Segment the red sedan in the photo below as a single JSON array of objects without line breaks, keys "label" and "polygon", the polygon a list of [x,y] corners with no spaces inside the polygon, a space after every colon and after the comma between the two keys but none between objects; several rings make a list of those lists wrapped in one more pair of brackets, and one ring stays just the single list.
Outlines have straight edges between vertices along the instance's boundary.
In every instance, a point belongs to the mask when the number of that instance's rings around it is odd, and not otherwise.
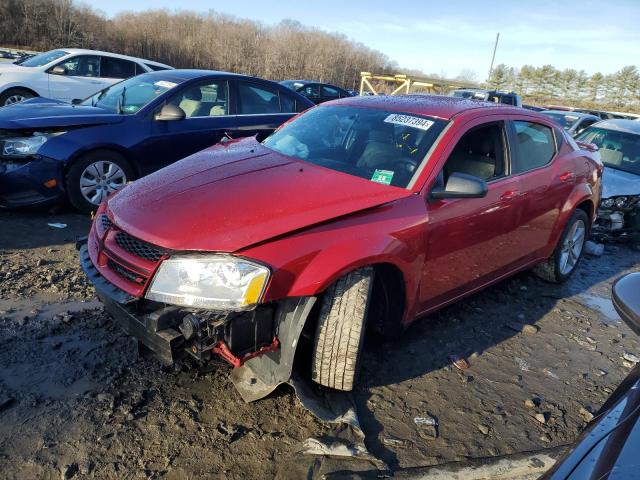
[{"label": "red sedan", "polygon": [[354,97],[324,104],[299,115],[260,144],[253,138],[233,141],[207,149],[129,185],[100,206],[86,244],[81,245],[81,263],[107,308],[124,328],[168,363],[190,355],[203,363],[218,353],[235,366],[232,378],[246,400],[262,397],[289,377],[299,338],[311,338],[312,380],[340,391],[353,389],[366,328],[393,336],[414,320],[521,270],[532,268],[547,281],[564,282],[577,268],[599,201],[602,166],[596,154],[571,139],[547,117],[528,110],[447,97],[403,96],[399,97]]}]

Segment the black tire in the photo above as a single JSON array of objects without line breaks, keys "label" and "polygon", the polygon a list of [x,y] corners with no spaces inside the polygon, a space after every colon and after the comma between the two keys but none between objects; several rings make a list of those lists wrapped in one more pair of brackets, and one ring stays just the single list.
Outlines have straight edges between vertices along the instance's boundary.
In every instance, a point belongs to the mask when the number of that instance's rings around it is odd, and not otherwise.
[{"label": "black tire", "polygon": [[[582,209],[576,209],[567,222],[553,254],[544,262],[534,267],[533,271],[537,276],[546,281],[553,283],[562,283],[568,280],[577,268],[584,254],[584,244],[586,243],[589,232],[589,220],[587,215]],[[571,270],[567,272],[562,270],[561,265],[563,246],[568,235],[572,230],[575,224],[581,221],[585,227],[585,233],[582,242],[582,247],[579,255]]]},{"label": "black tire", "polygon": [[[25,89],[17,88],[11,88],[0,94],[0,107],[7,106],[7,101],[14,97],[19,96],[23,97],[23,101],[24,100],[38,96],[31,91]],[[12,101],[9,105],[14,103]]]},{"label": "black tire", "polygon": [[326,290],[322,298],[314,340],[312,359],[312,379],[317,383],[334,389],[346,391],[352,390],[357,376],[373,282],[374,272],[373,267],[366,267],[350,273],[338,280]]},{"label": "black tire", "polygon": [[65,184],[68,198],[70,203],[77,209],[82,212],[89,213],[96,210],[99,204],[90,202],[82,193],[80,186],[81,177],[86,168],[94,163],[102,161],[114,163],[124,172],[125,178],[125,183],[134,179],[134,170],[123,156],[116,152],[105,150],[98,150],[85,154],[71,164],[65,176]]}]

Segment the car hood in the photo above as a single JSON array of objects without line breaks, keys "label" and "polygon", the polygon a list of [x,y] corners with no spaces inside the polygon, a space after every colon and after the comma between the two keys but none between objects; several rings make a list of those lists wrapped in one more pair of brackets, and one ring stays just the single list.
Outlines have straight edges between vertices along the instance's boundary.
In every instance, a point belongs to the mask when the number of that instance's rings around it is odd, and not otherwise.
[{"label": "car hood", "polygon": [[605,166],[602,181],[602,198],[608,198],[614,196],[627,195],[640,195],[640,176],[611,167]]},{"label": "car hood", "polygon": [[317,166],[273,152],[252,139],[246,139],[216,146],[198,153],[139,180],[121,190],[108,201],[108,209],[115,224],[128,233],[145,241],[168,249],[231,252],[338,217],[412,195],[409,190],[380,184]]},{"label": "car hood", "polygon": [[88,126],[111,123],[117,123],[123,121],[125,117],[100,108],[81,105],[73,105],[55,100],[37,97],[18,104],[0,108],[0,129],[39,129],[57,127],[67,127]]}]

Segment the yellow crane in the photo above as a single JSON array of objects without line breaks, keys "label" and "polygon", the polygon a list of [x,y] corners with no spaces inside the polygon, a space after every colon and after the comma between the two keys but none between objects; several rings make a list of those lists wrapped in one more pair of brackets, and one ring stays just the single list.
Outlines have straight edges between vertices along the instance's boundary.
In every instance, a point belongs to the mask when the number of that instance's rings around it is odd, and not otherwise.
[{"label": "yellow crane", "polygon": [[371,94],[375,95],[379,94],[370,81],[381,81],[396,87],[389,95],[406,94],[411,93],[411,88],[418,88],[425,89],[430,93],[435,93],[436,89],[473,88],[477,88],[478,85],[470,82],[433,78],[401,74],[390,75],[380,74],[375,74],[368,72],[361,72],[360,95],[364,95],[365,89]]}]

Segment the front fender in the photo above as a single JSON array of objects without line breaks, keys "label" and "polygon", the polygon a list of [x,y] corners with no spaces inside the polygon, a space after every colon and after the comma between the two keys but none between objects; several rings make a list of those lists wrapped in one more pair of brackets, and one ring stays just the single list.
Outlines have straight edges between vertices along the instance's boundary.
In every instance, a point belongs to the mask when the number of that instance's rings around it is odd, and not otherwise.
[{"label": "front fender", "polygon": [[[20,81],[20,78],[16,79],[6,78],[12,74],[7,74],[6,72],[2,72],[2,77],[3,83],[1,88],[0,86],[0,94],[14,88],[19,88],[24,90],[28,90],[34,93],[40,97],[47,97],[49,92],[46,92],[42,89],[37,87],[24,85],[26,82]],[[4,83],[5,80],[8,83]]]}]

